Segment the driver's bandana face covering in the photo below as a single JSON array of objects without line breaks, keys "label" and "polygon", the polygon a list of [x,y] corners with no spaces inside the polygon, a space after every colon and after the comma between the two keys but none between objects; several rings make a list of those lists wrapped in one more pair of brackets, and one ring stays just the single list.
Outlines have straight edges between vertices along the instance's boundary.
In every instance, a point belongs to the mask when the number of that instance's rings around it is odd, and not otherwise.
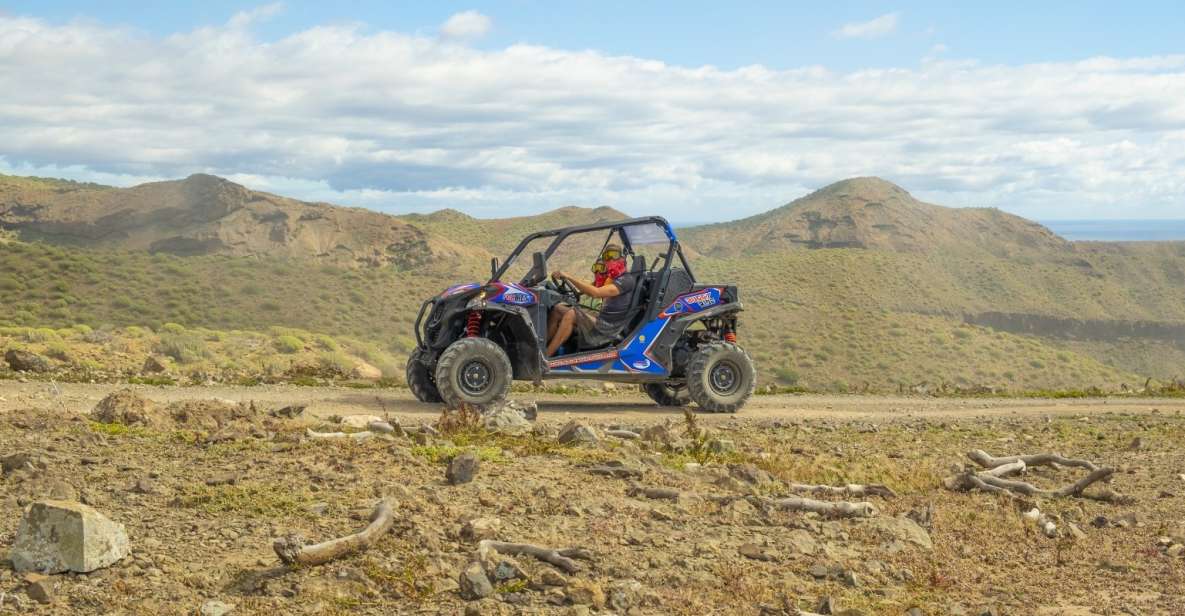
[{"label": "driver's bandana face covering", "polygon": [[595,275],[594,286],[599,287],[603,286],[609,281],[617,278],[625,272],[625,258],[620,258],[620,254],[615,251],[605,251],[606,254],[612,252],[618,256],[609,260],[599,259],[592,265],[592,270]]}]

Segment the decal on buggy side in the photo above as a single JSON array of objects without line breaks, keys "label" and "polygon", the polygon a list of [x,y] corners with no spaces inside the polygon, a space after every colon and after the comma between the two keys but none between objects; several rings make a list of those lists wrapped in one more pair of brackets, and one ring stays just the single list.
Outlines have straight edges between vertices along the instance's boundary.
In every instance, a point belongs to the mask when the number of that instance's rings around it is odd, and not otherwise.
[{"label": "decal on buggy side", "polygon": [[678,296],[669,306],[660,313],[659,318],[669,318],[679,314],[697,312],[716,305],[720,303],[723,290],[717,287],[711,287]]},{"label": "decal on buggy side", "polygon": [[490,299],[491,302],[521,306],[525,306],[534,305],[537,300],[536,295],[530,290],[516,283],[499,283],[492,283],[500,288],[499,292]]}]

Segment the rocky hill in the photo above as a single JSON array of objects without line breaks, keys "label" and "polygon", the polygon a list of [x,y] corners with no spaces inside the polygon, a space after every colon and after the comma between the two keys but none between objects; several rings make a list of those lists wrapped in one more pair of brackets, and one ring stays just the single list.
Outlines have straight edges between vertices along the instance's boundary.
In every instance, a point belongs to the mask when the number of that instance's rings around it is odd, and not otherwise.
[{"label": "rocky hill", "polygon": [[995,209],[979,208],[948,208],[919,201],[899,186],[874,176],[845,180],[832,184],[779,208],[741,220],[686,229],[681,234],[683,240],[701,253],[716,256],[729,256],[794,249],[849,248],[920,252],[948,246],[975,246],[996,254],[1004,255],[1021,250],[1061,249],[1068,245],[1065,241],[1037,223]]},{"label": "rocky hill", "polygon": [[394,265],[405,269],[460,258],[485,258],[485,252],[434,235],[394,217],[363,209],[300,201],[252,190],[216,176],[197,174],[182,180],[150,183],[124,189],[90,184],[0,176],[0,227],[17,233],[22,239],[88,247],[139,250],[185,256],[219,254],[239,256],[311,257],[341,265]]}]

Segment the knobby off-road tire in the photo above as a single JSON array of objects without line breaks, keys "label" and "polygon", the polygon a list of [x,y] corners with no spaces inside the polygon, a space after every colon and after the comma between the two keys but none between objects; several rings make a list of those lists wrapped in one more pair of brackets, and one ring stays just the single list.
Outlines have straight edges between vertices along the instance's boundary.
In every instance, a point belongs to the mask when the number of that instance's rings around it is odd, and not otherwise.
[{"label": "knobby off-road tire", "polygon": [[647,383],[642,386],[643,391],[655,402],[660,406],[669,407],[680,407],[688,405],[691,401],[688,390],[686,386],[674,387],[664,383]]},{"label": "knobby off-road tire", "polygon": [[439,357],[435,373],[436,386],[445,404],[451,407],[458,407],[463,403],[482,406],[503,400],[508,393],[513,375],[510,360],[504,351],[496,344],[488,339],[477,337],[466,337],[453,342]]},{"label": "knobby off-road tire", "polygon": [[754,391],[756,382],[754,365],[747,353],[736,344],[725,342],[714,342],[700,347],[692,356],[687,369],[687,387],[690,399],[705,411],[717,413],[733,413],[741,408]]},{"label": "knobby off-road tire", "polygon": [[425,354],[422,348],[417,347],[411,354],[408,360],[406,368],[406,381],[411,391],[418,401],[428,403],[439,403],[443,400],[436,386],[434,376],[423,360]]}]

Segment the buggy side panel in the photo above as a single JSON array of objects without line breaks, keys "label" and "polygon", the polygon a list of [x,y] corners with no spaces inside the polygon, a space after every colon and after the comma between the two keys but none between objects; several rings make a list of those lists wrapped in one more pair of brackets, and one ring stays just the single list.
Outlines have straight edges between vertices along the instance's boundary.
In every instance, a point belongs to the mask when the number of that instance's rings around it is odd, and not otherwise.
[{"label": "buggy side panel", "polygon": [[[697,319],[689,317],[716,307],[723,307],[730,290],[723,287],[705,287],[680,295],[654,319],[646,323],[631,336],[613,349],[554,358],[548,362],[549,374],[568,377],[583,376],[628,375],[641,381],[662,379],[671,376],[670,348],[661,346],[660,341],[669,338],[664,334],[673,329],[681,334],[686,326]],[[738,305],[727,307],[731,310],[740,309]]]}]

